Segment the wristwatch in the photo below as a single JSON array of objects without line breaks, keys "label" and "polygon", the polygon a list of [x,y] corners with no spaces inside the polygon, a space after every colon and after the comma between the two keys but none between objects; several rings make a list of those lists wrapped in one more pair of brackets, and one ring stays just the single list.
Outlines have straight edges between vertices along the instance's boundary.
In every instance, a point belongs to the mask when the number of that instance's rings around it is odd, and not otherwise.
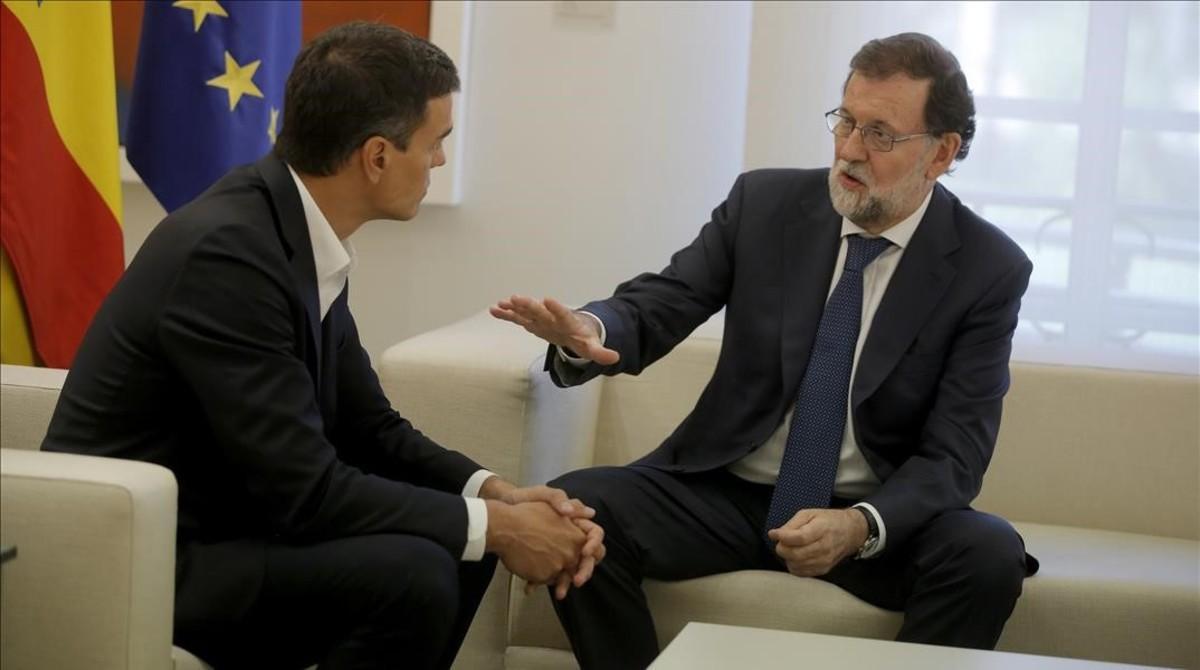
[{"label": "wristwatch", "polygon": [[866,521],[868,529],[868,534],[866,539],[859,549],[855,556],[855,559],[862,559],[867,554],[875,549],[879,542],[879,530],[878,525],[874,516],[870,511],[863,507],[853,507],[862,514]]}]

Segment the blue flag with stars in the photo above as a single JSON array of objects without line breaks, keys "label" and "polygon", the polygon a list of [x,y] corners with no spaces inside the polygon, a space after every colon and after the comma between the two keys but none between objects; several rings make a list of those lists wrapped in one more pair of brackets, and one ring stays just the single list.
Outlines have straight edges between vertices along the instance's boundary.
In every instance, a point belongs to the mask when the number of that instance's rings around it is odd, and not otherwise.
[{"label": "blue flag with stars", "polygon": [[168,213],[195,198],[233,167],[256,161],[270,150],[281,127],[284,87],[301,42],[300,1],[163,0],[146,2],[125,137],[128,160]]}]

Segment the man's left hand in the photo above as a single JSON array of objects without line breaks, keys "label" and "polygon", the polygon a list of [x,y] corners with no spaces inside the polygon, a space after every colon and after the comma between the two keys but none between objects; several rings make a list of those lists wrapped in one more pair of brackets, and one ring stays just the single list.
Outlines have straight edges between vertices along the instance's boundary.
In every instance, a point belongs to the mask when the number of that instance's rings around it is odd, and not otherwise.
[{"label": "man's left hand", "polygon": [[800,511],[781,527],[768,531],[768,537],[776,543],[776,553],[785,562],[790,573],[799,576],[812,577],[824,575],[845,558],[855,554],[866,540],[868,532],[866,520],[857,509],[806,509]]},{"label": "man's left hand", "polygon": [[[554,583],[555,598],[564,599],[570,586],[581,587],[591,578],[595,565],[602,561],[606,553],[603,528],[591,521],[596,511],[579,500],[570,498],[562,489],[543,485],[524,487],[516,487],[498,477],[488,478],[480,490],[480,497],[493,497],[509,504],[538,501],[547,503],[564,517],[571,518],[588,536],[582,549],[579,564],[574,574],[564,573]],[[527,584],[527,591],[535,585]]]}]

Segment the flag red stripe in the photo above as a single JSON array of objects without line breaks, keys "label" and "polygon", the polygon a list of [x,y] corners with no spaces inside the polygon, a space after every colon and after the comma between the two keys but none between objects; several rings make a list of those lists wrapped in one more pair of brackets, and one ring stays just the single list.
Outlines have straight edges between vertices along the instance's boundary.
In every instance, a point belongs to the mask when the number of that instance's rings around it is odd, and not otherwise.
[{"label": "flag red stripe", "polygon": [[35,347],[46,366],[68,367],[93,315],[123,270],[123,241],[118,221],[65,145],[54,124],[49,108],[40,62],[27,33],[8,7],[0,5],[0,184],[0,241],[9,257],[25,300]]}]

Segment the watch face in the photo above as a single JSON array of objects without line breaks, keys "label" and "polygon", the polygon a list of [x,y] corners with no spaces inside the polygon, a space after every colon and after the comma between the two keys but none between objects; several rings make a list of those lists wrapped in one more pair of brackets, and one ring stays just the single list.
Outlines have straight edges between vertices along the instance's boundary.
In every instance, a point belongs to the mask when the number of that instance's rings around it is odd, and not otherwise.
[{"label": "watch face", "polygon": [[867,553],[873,550],[878,543],[878,537],[874,535],[870,535],[860,548],[856,555],[856,558],[862,558]]}]

